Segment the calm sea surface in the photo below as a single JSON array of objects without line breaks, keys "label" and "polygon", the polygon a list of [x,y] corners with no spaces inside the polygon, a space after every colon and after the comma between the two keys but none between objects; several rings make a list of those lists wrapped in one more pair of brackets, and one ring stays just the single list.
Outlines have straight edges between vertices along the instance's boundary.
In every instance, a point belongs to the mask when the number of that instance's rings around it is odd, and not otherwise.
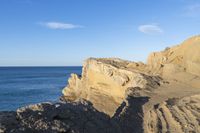
[{"label": "calm sea surface", "polygon": [[0,111],[5,110],[14,110],[22,106],[23,106],[40,102],[49,101],[53,101],[58,100],[62,90],[67,84],[67,81],[71,73],[74,73],[81,74],[81,71],[82,67],[0,67]]}]

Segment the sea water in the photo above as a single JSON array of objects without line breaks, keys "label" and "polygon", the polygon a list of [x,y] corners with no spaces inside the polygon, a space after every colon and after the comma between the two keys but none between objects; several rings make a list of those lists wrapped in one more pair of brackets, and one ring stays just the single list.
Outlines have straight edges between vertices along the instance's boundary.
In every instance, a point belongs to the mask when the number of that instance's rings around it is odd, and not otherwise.
[{"label": "sea water", "polygon": [[81,71],[82,67],[0,67],[0,111],[7,110],[16,110],[17,108],[31,104],[34,104],[39,102],[54,101],[59,100],[59,98],[62,94],[61,92],[63,88],[67,85],[67,81],[70,76],[71,73],[81,74]]}]

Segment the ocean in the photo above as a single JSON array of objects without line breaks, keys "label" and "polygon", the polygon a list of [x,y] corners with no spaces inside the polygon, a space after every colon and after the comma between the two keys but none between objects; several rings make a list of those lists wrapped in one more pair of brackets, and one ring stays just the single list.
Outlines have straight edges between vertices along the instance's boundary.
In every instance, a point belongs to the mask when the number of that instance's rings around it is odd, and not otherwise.
[{"label": "ocean", "polygon": [[82,67],[0,67],[0,111],[11,110],[15,110],[20,107],[41,102],[50,101],[54,101],[59,100],[59,98],[62,94],[61,92],[63,88],[67,85],[67,81],[70,76],[71,73],[81,74]]}]

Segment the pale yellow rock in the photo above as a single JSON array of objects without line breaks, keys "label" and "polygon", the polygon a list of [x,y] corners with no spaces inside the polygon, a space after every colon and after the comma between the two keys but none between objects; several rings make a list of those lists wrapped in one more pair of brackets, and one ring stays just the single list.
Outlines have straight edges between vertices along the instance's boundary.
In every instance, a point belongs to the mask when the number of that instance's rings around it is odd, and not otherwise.
[{"label": "pale yellow rock", "polygon": [[[177,46],[172,47],[160,52],[155,52],[149,55],[147,63],[152,69],[152,71],[157,71],[155,72],[160,73],[162,72],[162,68],[166,66],[165,64],[173,64],[180,67],[178,69],[181,67],[183,68],[189,73],[200,76],[200,36],[195,36],[185,41],[181,44]],[[173,69],[172,71],[174,71]]]},{"label": "pale yellow rock", "polygon": [[133,64],[133,62],[124,61],[119,59],[98,59],[90,58],[84,63],[82,76],[79,80],[78,76],[73,74],[71,78],[69,80],[69,84],[63,91],[63,93],[66,99],[69,100],[75,101],[81,98],[85,99],[92,102],[95,108],[99,109],[98,110],[108,114],[111,116],[115,113],[116,109],[118,108],[125,98],[125,92],[127,88],[132,87],[138,87],[148,89],[146,88],[151,89],[157,85],[160,79],[157,77],[153,78],[139,72],[130,70],[127,69],[127,65]]},{"label": "pale yellow rock", "polygon": [[[165,49],[164,51],[151,53],[148,58],[147,63],[126,61],[116,58],[91,58],[85,61],[83,66],[82,77],[73,74],[69,80],[68,86],[63,90],[63,94],[66,100],[73,101],[77,101],[80,99],[85,99],[91,102],[98,111],[103,112],[111,117],[116,114],[123,104],[126,103],[126,108],[120,113],[125,114],[129,107],[134,109],[128,105],[127,94],[130,93],[132,98],[142,98],[140,99],[147,98],[149,99],[144,105],[135,103],[136,106],[141,106],[142,110],[139,114],[132,114],[143,120],[143,128],[145,133],[155,133],[160,132],[165,133],[167,132],[172,133],[174,132],[179,133],[200,132],[200,118],[200,98],[200,36],[195,36],[174,47]],[[144,115],[138,117],[140,113]],[[129,118],[125,117],[123,120]]]}]

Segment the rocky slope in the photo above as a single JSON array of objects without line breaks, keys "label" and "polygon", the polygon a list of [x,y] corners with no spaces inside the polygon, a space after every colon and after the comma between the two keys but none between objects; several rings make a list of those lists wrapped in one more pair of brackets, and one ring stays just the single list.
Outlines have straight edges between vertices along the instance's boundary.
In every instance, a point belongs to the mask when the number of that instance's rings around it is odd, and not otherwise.
[{"label": "rocky slope", "polygon": [[144,133],[199,133],[200,131],[200,36],[195,36],[185,41],[180,45],[165,49],[164,51],[152,53],[148,58],[147,64],[139,62],[132,62],[114,58],[99,58],[101,59],[91,58],[86,60],[83,66],[82,75],[72,74],[67,87],[63,89],[63,95],[60,102],[53,103],[42,103],[21,108],[14,112],[0,112],[0,132],[11,132],[15,133],[28,132],[61,133]]}]

